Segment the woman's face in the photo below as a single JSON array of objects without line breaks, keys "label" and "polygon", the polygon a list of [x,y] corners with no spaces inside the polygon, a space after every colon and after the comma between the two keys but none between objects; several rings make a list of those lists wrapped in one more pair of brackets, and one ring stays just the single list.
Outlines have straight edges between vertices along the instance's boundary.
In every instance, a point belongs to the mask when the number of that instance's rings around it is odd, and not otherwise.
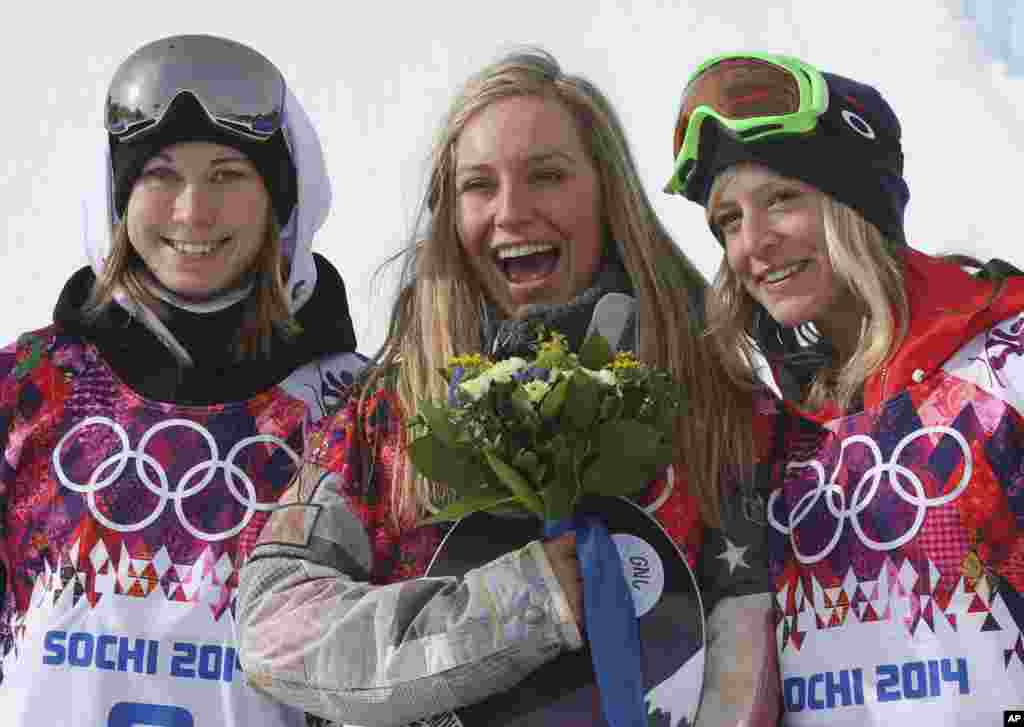
[{"label": "woman's face", "polygon": [[130,242],[149,270],[163,286],[186,298],[200,300],[209,298],[235,285],[251,267],[266,239],[269,221],[270,197],[261,176],[243,153],[231,147],[205,142],[185,142],[167,147],[147,161],[131,192],[124,216]]},{"label": "woman's face", "polygon": [[507,316],[520,317],[526,305],[539,303],[554,304],[568,302],[591,284],[601,259],[603,237],[602,210],[598,174],[582,144],[574,119],[561,101],[537,96],[518,96],[495,101],[470,118],[456,144],[457,223],[460,243],[490,298]]},{"label": "woman's face", "polygon": [[780,325],[791,327],[810,321],[827,324],[834,311],[836,302],[844,297],[845,288],[835,274],[827,251],[822,210],[822,192],[800,181],[783,177],[763,166],[752,163],[745,163],[731,170],[732,176],[712,199],[711,221],[719,230],[725,245],[727,263],[747,291]]}]

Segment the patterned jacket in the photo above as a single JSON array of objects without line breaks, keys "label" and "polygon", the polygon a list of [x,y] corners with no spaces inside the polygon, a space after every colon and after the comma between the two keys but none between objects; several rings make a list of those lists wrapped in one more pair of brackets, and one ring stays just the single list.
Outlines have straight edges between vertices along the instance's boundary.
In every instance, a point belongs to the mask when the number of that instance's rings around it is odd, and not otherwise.
[{"label": "patterned jacket", "polygon": [[770,563],[776,591],[776,624],[786,725],[886,725],[916,722],[940,726],[1002,724],[1003,710],[1024,705],[1024,395],[1024,279],[1012,278],[997,296],[991,284],[970,276],[955,265],[907,249],[905,280],[911,311],[909,335],[882,371],[866,382],[863,411],[843,414],[830,407],[817,413],[790,409],[783,419],[788,464],[768,502]]},{"label": "patterned jacket", "polygon": [[305,431],[332,396],[331,382],[350,381],[366,360],[354,353],[340,353],[299,368],[277,385],[238,402],[200,406],[158,402],[137,393],[117,376],[93,344],[53,326],[23,336],[0,352],[0,561],[4,578],[0,616],[0,710],[5,725],[45,724],[72,727],[128,727],[145,724],[179,727],[202,724],[300,727],[305,716],[249,689],[241,675],[234,642],[234,612],[238,570],[267,517],[300,463]]},{"label": "patterned jacket", "polygon": [[[393,524],[387,494],[406,462],[399,442],[404,419],[391,389],[385,385],[361,403],[355,398],[317,429],[307,450],[309,463],[269,521],[241,575],[239,586],[239,646],[250,683],[286,702],[346,725],[402,725],[469,704],[510,687],[559,653],[581,647],[580,634],[543,551],[536,542],[474,570],[461,579],[421,578],[444,533],[439,525],[399,529]],[[763,564],[763,498],[749,526],[723,533],[705,531],[685,482],[674,482],[670,477],[653,483],[640,503],[652,511],[707,585],[704,592],[713,604],[708,624],[710,654],[700,725],[773,725],[777,715],[777,678],[770,638],[768,582]]]}]

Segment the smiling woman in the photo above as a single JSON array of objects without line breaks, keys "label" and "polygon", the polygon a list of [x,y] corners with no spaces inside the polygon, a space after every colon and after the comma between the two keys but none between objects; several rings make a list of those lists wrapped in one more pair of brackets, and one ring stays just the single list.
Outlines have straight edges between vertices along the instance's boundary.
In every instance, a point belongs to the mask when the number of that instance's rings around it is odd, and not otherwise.
[{"label": "smiling woman", "polygon": [[[407,457],[413,442],[408,421],[424,401],[448,401],[447,382],[439,373],[453,360],[532,358],[538,324],[561,333],[568,349],[576,352],[592,327],[609,337],[625,357],[669,373],[686,391],[686,413],[672,408],[667,461],[636,497],[653,529],[667,534],[677,563],[698,569],[714,658],[697,725],[770,725],[776,717],[765,571],[756,567],[761,539],[756,514],[745,520],[739,502],[756,501],[751,411],[760,399],[726,379],[701,331],[700,302],[707,284],[663,228],[644,192],[622,126],[604,94],[583,77],[566,74],[549,54],[538,51],[508,55],[469,79],[454,100],[436,142],[420,214],[430,221],[401,257],[404,273],[383,349],[350,400],[313,432],[309,461],[265,529],[239,580],[240,653],[250,683],[278,698],[343,724],[400,725],[474,704],[479,725],[520,724],[517,714],[499,705],[551,703],[582,686],[553,660],[560,655],[585,663],[584,592],[573,532],[547,539],[508,539],[501,525],[482,527],[490,537],[470,541],[479,566],[432,578],[427,565],[448,551],[440,544],[446,530],[427,518],[456,494],[461,483],[435,469],[439,482],[419,476]],[[602,685],[600,701],[583,695],[573,709],[549,718],[551,724],[673,724],[693,720],[700,683],[666,686],[644,700],[638,667],[619,679],[637,686],[621,700]],[[662,638],[645,650],[647,676],[663,680],[672,656],[690,656],[687,639]],[[681,633],[702,634],[700,603],[693,609],[672,607],[657,611]],[[641,663],[622,639],[609,652],[616,665]],[[513,479],[530,468],[518,461],[500,469]],[[648,561],[634,553],[638,563],[645,581]],[[703,674],[703,649],[691,662]],[[549,662],[557,679],[539,675]],[[632,617],[628,604],[616,613]]]},{"label": "smiling woman", "polygon": [[1007,263],[934,258],[909,246],[902,222],[910,191],[904,178],[901,125],[879,90],[789,57],[742,53],[709,59],[698,67],[685,89],[675,132],[676,170],[670,188],[705,206],[709,225],[725,252],[707,307],[714,340],[732,376],[753,386],[761,373],[752,367],[755,352],[764,357],[787,403],[775,421],[778,462],[767,505],[769,560],[776,593],[776,620],[786,725],[904,724],[910,708],[930,725],[999,724],[1005,707],[1024,703],[1020,645],[1024,626],[1024,386],[1024,277]]},{"label": "smiling woman", "polygon": [[237,284],[253,265],[262,248],[267,244],[272,227],[270,197],[257,169],[242,152],[234,148],[207,142],[184,142],[169,146],[146,162],[130,195],[125,215],[126,232],[133,248],[156,280],[164,287],[187,299],[205,300]]},{"label": "smiling woman", "polygon": [[[317,134],[276,68],[255,50],[223,38],[176,35],[140,47],[116,72],[107,95],[107,124],[84,236],[91,265],[78,271],[63,288],[51,326],[30,332],[0,351],[0,706],[5,725],[194,725],[301,727],[304,713],[272,703],[247,688],[237,671],[233,616],[236,574],[269,513],[302,459],[304,430],[335,400],[365,362],[356,352],[342,279],[329,263],[312,252],[313,237],[327,215],[329,187]],[[53,694],[74,694],[73,708]]]},{"label": "smiling woman", "polygon": [[459,241],[491,300],[507,317],[521,317],[529,304],[566,304],[593,279],[601,263],[604,234],[599,176],[582,143],[575,122],[564,104],[553,98],[526,96],[500,100],[482,110],[460,135],[455,150]]}]

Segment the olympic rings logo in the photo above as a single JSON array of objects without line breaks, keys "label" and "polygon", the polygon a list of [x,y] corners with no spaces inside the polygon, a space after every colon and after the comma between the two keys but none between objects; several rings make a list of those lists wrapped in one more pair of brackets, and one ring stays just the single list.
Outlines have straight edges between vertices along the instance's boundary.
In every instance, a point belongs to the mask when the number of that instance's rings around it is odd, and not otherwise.
[{"label": "olympic rings logo", "polygon": [[[76,424],[59,441],[52,455],[52,462],[57,478],[64,487],[84,495],[92,516],[108,529],[123,533],[136,532],[149,526],[161,516],[169,501],[173,501],[176,514],[182,526],[194,537],[209,542],[223,541],[236,535],[247,526],[256,512],[274,510],[277,503],[258,503],[254,482],[234,461],[246,446],[262,443],[275,444],[285,451],[298,468],[302,460],[284,441],[271,435],[262,434],[243,438],[233,445],[224,459],[220,459],[217,442],[209,431],[194,422],[184,419],[168,419],[153,426],[140,438],[137,451],[131,448],[127,432],[120,424],[106,417],[91,416]],[[184,511],[184,500],[199,494],[210,484],[218,470],[222,470],[229,492],[246,510],[240,522],[231,528],[218,532],[208,532],[201,530],[188,521]],[[166,471],[158,460],[145,451],[154,435],[173,427],[184,427],[198,433],[205,439],[210,451],[209,459],[192,466],[172,488]],[[72,481],[62,467],[61,456],[66,443],[85,427],[106,425],[120,439],[121,449],[97,465],[85,485]],[[135,523],[118,523],[106,517],[97,506],[96,494],[119,480],[133,458],[137,477],[150,492],[159,498],[159,502],[150,514]],[[156,473],[158,482],[152,480],[149,471]],[[245,490],[244,495],[239,488],[239,481]]]},{"label": "olympic rings logo", "polygon": [[[821,462],[816,460],[789,463],[786,470],[811,468],[817,474],[817,486],[799,498],[790,513],[788,525],[782,525],[774,515],[775,502],[781,494],[781,488],[772,492],[768,504],[768,519],[773,528],[790,538],[796,558],[803,564],[817,563],[829,555],[839,542],[847,520],[862,544],[875,551],[888,551],[901,547],[916,536],[929,509],[943,505],[957,499],[964,491],[971,479],[973,464],[970,448],[964,436],[956,430],[946,426],[934,426],[917,430],[904,437],[894,449],[889,462],[883,462],[881,451],[876,442],[866,435],[851,436],[842,442],[839,459],[828,483]],[[930,434],[948,435],[960,448],[964,463],[962,475],[956,486],[949,492],[933,498],[926,497],[923,482],[914,471],[898,463],[902,451],[918,438]],[[887,541],[876,541],[865,532],[859,520],[860,514],[872,504],[884,475],[887,483],[901,500],[917,508],[913,522],[902,535]],[[808,515],[822,497],[829,512],[836,520],[836,531],[823,549],[816,553],[806,554],[800,551],[793,532]],[[860,443],[872,454],[875,464],[863,474],[853,490],[848,508],[844,490],[836,483],[847,448]],[[909,484],[912,493],[903,485],[904,481]]]}]

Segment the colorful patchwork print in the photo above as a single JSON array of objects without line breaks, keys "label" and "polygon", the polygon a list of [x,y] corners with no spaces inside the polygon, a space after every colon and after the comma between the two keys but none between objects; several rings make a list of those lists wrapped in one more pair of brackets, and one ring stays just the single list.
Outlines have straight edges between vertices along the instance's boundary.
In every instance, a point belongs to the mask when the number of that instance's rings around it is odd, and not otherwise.
[{"label": "colorful patchwork print", "polygon": [[[123,384],[91,347],[53,327],[24,337],[16,347],[0,351],[1,380],[0,545],[6,576],[6,597],[0,617],[1,708],[28,709],[38,686],[90,689],[98,699],[81,702],[81,724],[105,724],[117,691],[125,695],[123,671],[148,674],[162,704],[177,699],[227,707],[264,724],[296,724],[298,717],[263,719],[283,708],[255,702],[240,678],[234,686],[233,621],[238,574],[261,529],[301,461],[305,434],[318,411],[294,391],[305,390],[314,378],[330,390],[312,392],[321,401],[363,365],[356,355],[333,357],[296,371],[286,382],[247,401],[210,406],[180,406],[143,399]],[[206,699],[195,688],[219,685],[226,693]],[[203,718],[226,724],[221,717],[207,712]]]},{"label": "colorful patchwork print", "polygon": [[[782,485],[773,491],[768,503],[771,571],[776,585],[776,624],[788,724],[832,724],[895,723],[909,704],[933,705],[940,724],[961,724],[966,715],[994,714],[1024,699],[1024,662],[1021,641],[1024,622],[1024,487],[1024,419],[1005,399],[978,385],[954,360],[945,370],[904,391],[881,407],[821,425],[790,417],[786,436],[788,465]],[[999,362],[1005,365],[1007,348],[1001,348]],[[966,353],[958,361],[978,360]],[[925,682],[916,683],[919,668]]]}]

